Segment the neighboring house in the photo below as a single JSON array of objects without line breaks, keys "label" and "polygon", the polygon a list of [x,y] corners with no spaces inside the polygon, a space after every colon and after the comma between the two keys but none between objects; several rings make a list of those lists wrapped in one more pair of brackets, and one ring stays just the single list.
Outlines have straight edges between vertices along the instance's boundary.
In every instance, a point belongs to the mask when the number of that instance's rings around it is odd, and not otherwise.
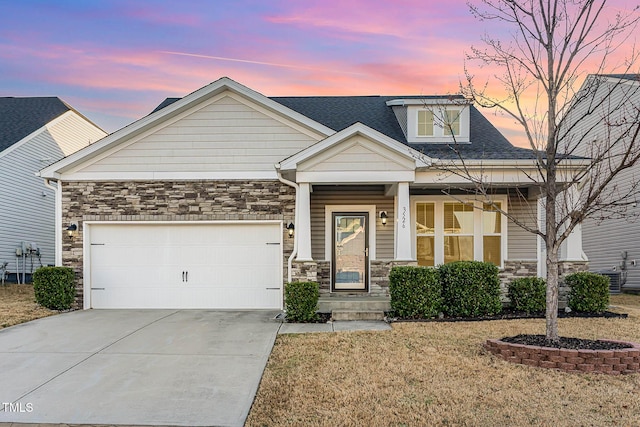
[{"label": "neighboring house", "polygon": [[[387,296],[389,269],[396,265],[432,265],[467,259],[491,261],[500,267],[504,281],[515,275],[536,275],[538,263],[537,239],[496,213],[473,209],[484,205],[457,188],[470,188],[468,180],[442,170],[444,164],[460,165],[457,149],[471,171],[482,174],[492,183],[493,201],[528,224],[537,222],[537,198],[540,192],[526,177],[537,172],[531,151],[512,146],[478,110],[459,97],[418,96],[268,97],[225,77],[180,99],[168,99],[151,114],[41,171],[41,176],[56,182],[62,206],[57,228],[61,238],[57,262],[75,268],[79,279],[79,305],[85,308],[282,308],[284,282],[292,280],[318,280],[323,295]],[[433,117],[441,113],[450,119],[451,126],[443,129]],[[70,225],[78,229],[73,236],[61,235]],[[456,199],[442,194],[445,188],[458,195]]]},{"label": "neighboring house", "polygon": [[[640,74],[614,74],[612,75],[591,75],[584,83],[580,93],[591,87],[598,88],[594,95],[586,98],[585,102],[578,102],[578,117],[590,108],[589,116],[581,122],[575,133],[583,139],[578,154],[590,157],[597,155],[597,150],[617,140],[621,132],[629,129],[632,122],[637,128],[640,115]],[[589,218],[582,224],[583,248],[589,259],[589,267],[591,271],[609,274],[612,281],[612,290],[616,290],[620,284],[623,288],[640,290],[640,206],[632,205],[624,212],[625,218],[617,217],[612,208],[612,217],[605,219]],[[608,192],[615,199],[632,190],[632,186],[640,185],[640,163],[622,172],[610,183]],[[630,135],[620,139],[616,144],[622,148],[631,142]],[[620,153],[620,149],[612,153]]]},{"label": "neighboring house", "polygon": [[[0,266],[8,262],[6,268],[11,280],[16,279],[15,273],[19,269],[21,281],[24,272],[27,279],[32,271],[41,265],[53,265],[55,257],[54,229],[55,209],[55,193],[35,174],[42,168],[104,137],[106,133],[57,97],[0,97]],[[24,257],[16,255],[16,249],[24,250]]]}]

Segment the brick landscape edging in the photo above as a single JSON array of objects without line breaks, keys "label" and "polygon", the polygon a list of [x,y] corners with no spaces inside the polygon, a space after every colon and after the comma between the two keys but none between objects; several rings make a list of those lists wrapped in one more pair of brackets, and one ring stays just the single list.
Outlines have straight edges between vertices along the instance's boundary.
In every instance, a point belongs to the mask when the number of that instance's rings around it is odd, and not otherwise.
[{"label": "brick landscape edging", "polygon": [[610,374],[610,375],[629,374],[640,372],[640,344],[628,342],[611,340],[600,340],[616,343],[626,344],[633,347],[614,350],[584,350],[562,349],[527,345],[505,342],[498,339],[488,339],[483,346],[486,350],[508,362],[551,369],[557,369],[568,372],[583,373],[588,372]]}]

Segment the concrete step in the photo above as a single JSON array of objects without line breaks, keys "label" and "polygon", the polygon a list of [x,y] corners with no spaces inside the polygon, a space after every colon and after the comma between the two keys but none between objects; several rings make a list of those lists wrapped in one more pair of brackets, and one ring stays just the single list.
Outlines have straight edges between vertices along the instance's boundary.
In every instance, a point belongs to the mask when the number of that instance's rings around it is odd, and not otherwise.
[{"label": "concrete step", "polygon": [[367,320],[384,320],[384,311],[377,311],[373,310],[369,311],[351,310],[332,310],[332,320],[337,321],[344,321]]},{"label": "concrete step", "polygon": [[387,297],[323,297],[319,299],[318,306],[320,312],[331,312],[337,310],[368,311],[390,311],[390,299]]}]

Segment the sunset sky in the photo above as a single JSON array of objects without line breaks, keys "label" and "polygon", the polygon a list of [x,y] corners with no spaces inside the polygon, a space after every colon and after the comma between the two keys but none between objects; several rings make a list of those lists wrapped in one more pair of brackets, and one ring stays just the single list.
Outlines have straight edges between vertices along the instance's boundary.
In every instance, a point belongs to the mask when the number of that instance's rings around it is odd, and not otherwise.
[{"label": "sunset sky", "polygon": [[[507,28],[473,19],[464,1],[433,2],[421,0],[304,0],[160,0],[148,1],[126,0],[98,1],[94,0],[22,1],[0,0],[0,96],[58,96],[110,133],[147,114],[166,97],[181,97],[223,76],[227,76],[267,96],[324,95],[412,95],[457,93],[463,76],[464,56],[471,45],[481,46],[480,38],[485,31],[497,36],[507,34]],[[514,143],[522,144],[522,137],[511,121],[494,117],[491,111],[484,112]],[[612,10],[631,10],[636,2],[625,0],[610,1]]]}]

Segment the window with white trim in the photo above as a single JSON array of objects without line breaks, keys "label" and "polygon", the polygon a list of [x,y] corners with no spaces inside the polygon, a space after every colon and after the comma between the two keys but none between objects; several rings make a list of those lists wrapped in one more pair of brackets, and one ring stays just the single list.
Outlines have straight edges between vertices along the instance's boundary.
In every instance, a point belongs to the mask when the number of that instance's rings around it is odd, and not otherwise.
[{"label": "window with white trim", "polygon": [[416,208],[416,237],[417,257],[418,265],[423,266],[435,266],[435,254],[434,250],[435,246],[435,207],[434,203],[419,203]]},{"label": "window with white trim", "polygon": [[449,108],[446,109],[438,108],[434,110],[430,109],[417,110],[417,137],[446,136],[461,136],[461,110]]},{"label": "window with white trim", "polygon": [[476,201],[452,201],[449,197],[429,196],[414,196],[412,202],[412,213],[415,226],[414,254],[419,266],[431,266],[463,260],[473,260],[490,262],[501,267],[507,253],[506,247],[507,241],[506,231],[508,226],[502,215],[496,210],[506,208],[506,196],[496,196],[493,205]]},{"label": "window with white trim", "polygon": [[444,203],[444,263],[448,263],[456,261],[468,261],[474,259],[474,206],[455,202],[453,203]]}]

